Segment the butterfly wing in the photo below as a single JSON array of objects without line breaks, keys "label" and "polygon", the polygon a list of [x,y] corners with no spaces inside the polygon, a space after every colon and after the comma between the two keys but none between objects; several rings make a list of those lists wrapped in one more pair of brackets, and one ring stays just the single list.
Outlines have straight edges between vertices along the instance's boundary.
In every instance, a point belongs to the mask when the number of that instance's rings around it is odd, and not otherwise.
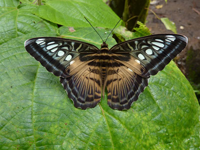
[{"label": "butterfly wing", "polygon": [[[128,67],[133,70],[137,70],[139,66],[132,65],[130,64],[135,64],[136,61],[141,67],[141,68],[146,69],[141,71],[142,72],[141,76],[144,77],[150,77],[150,75],[154,75],[158,73],[159,71],[163,70],[166,65],[179,53],[184,49],[186,45],[188,40],[187,37],[181,35],[173,34],[169,35],[163,34],[156,34],[158,35],[153,35],[135,39],[120,43],[112,47],[111,49],[111,53],[120,54],[124,56],[115,60],[117,61],[121,61]],[[130,55],[130,59],[126,60],[123,59],[126,55]]]},{"label": "butterfly wing", "polygon": [[97,64],[98,60],[94,59],[96,54],[86,54],[82,57],[87,57],[87,62],[86,60],[83,64],[81,57],[74,59],[75,63],[71,64],[65,71],[68,75],[68,77],[64,78],[61,77],[60,80],[65,90],[67,91],[69,98],[73,100],[74,104],[75,107],[83,109],[96,107],[95,106],[100,102],[101,98],[101,90],[102,84],[100,68]]},{"label": "butterfly wing", "polygon": [[99,66],[91,67],[88,65],[91,63],[96,63],[94,60],[95,55],[99,50],[98,48],[90,44],[74,40],[70,40],[61,38],[51,37],[41,37],[37,38],[30,39],[25,42],[25,47],[28,52],[37,60],[50,72],[57,76],[60,76],[60,81],[64,87],[68,94],[69,98],[73,100],[75,106],[80,108],[85,109],[89,107],[95,107],[101,98],[101,79],[99,70]]},{"label": "butterfly wing", "polygon": [[129,109],[132,103],[132,102],[137,100],[140,93],[143,92],[144,88],[148,85],[147,78],[144,78],[140,76],[122,63],[118,62],[114,60],[110,60],[109,64],[111,65],[107,68],[107,72],[106,85],[108,94],[107,98],[108,100],[108,104],[111,108],[120,110]]},{"label": "butterfly wing", "polygon": [[114,65],[109,66],[108,70],[116,70],[111,72],[114,74],[112,75],[114,79],[108,74],[107,78],[107,83],[106,83],[108,94],[108,103],[111,108],[122,110],[125,109],[129,109],[133,101],[137,100],[138,96],[144,89],[148,84],[147,80],[151,75],[155,75],[160,71],[179,53],[184,49],[187,43],[187,38],[181,35],[174,35],[176,34],[168,35],[163,34],[159,35],[153,35],[135,39],[120,43],[114,46],[110,50],[111,54],[114,62],[119,64],[119,68],[113,69]]}]

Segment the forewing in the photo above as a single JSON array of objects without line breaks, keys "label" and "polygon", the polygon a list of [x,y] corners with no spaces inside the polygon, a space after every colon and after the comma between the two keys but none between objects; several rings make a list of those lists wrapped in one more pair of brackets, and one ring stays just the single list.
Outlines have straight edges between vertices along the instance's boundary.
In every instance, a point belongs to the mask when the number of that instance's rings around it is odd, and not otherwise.
[{"label": "forewing", "polygon": [[133,70],[138,74],[143,77],[147,78],[151,75],[155,75],[156,74],[160,71],[179,53],[184,49],[187,43],[187,37],[181,35],[173,34],[167,35],[163,34],[159,34],[157,35],[153,35],[135,39],[120,43],[116,45],[111,48],[111,53],[121,55],[121,57],[115,57],[115,60],[121,62],[132,70]]},{"label": "forewing", "polygon": [[[60,81],[64,87],[68,94],[68,97],[73,100],[75,107],[85,109],[89,107],[95,107],[101,98],[101,79],[99,70],[99,66],[95,65],[97,61],[94,61],[95,55],[99,50],[98,48],[90,44],[78,41],[60,38],[52,37],[40,37],[36,38],[30,39],[25,42],[25,47],[28,52],[45,67],[48,71],[52,72],[55,76],[60,76]],[[89,63],[93,63],[93,67],[89,66]]]},{"label": "forewing", "polygon": [[83,55],[86,54],[96,53],[98,50],[98,48],[90,44],[74,40],[52,37],[40,37],[38,38],[34,38],[30,39],[25,42],[25,47],[28,52],[37,60],[50,72],[57,76],[65,77],[66,75],[64,71],[73,61],[76,58],[81,54]]}]

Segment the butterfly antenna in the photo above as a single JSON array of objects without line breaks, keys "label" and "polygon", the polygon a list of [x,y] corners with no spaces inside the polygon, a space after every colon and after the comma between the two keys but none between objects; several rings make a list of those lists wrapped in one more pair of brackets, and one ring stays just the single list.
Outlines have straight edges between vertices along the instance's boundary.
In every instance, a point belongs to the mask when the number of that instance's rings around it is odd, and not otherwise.
[{"label": "butterfly antenna", "polygon": [[120,19],[116,24],[112,30],[110,32],[105,41],[106,42],[108,38],[116,27],[119,23],[121,21],[121,17]]},{"label": "butterfly antenna", "polygon": [[101,39],[103,43],[104,41],[100,35],[97,31],[88,20],[86,17],[84,17],[86,20],[91,26],[99,36]]}]

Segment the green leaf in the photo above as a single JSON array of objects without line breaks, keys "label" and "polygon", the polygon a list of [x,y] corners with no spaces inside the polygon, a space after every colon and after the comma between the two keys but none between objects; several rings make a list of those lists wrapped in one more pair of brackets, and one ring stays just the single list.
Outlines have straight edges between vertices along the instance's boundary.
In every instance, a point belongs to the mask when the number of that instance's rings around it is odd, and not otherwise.
[{"label": "green leaf", "polygon": [[125,27],[121,26],[117,28],[114,30],[114,34],[122,41],[124,42],[124,40],[129,40],[135,38],[137,38],[150,35],[151,34],[148,28],[142,23],[138,21],[137,24],[140,26],[136,28],[134,28],[135,32],[131,32],[126,29]]},{"label": "green leaf", "polygon": [[[73,29],[75,30],[74,32],[70,32],[69,29],[65,27],[61,27],[60,30],[60,34],[61,34],[60,36],[64,38],[77,40],[85,42],[90,43],[100,48],[101,45],[103,41],[101,39],[95,31],[90,27],[81,27]],[[104,29],[98,28],[96,29],[99,34],[100,34],[104,41],[106,39],[110,32],[108,32]],[[111,47],[112,46],[116,44],[117,44],[115,40],[113,38],[109,37],[106,43]]]},{"label": "green leaf", "polygon": [[[0,146],[0,150],[29,149],[120,149],[128,150],[133,149],[138,150],[145,149],[198,149],[200,146],[200,141],[199,106],[194,93],[189,83],[173,62],[172,62],[162,71],[150,78],[149,85],[139,97],[138,101],[134,102],[131,108],[127,111],[120,111],[114,110],[108,107],[106,97],[94,109],[81,110],[74,107],[72,101],[68,98],[66,93],[59,81],[59,78],[50,73],[38,62],[26,52],[23,44],[26,39],[34,37],[45,36],[57,36],[85,41],[99,46],[102,42],[92,28],[86,28],[76,27],[74,32],[70,32],[67,27],[63,27],[58,30],[54,24],[35,16],[23,7],[19,7],[5,13],[4,10],[0,12],[1,27],[0,25],[0,37],[7,36],[6,40],[1,40],[0,49]],[[97,29],[104,39],[107,35],[107,30],[101,29]],[[2,20],[6,20],[7,13],[10,13],[10,22],[5,26]],[[116,43],[110,36],[108,43],[110,47]],[[10,8],[6,7],[3,9],[7,10]],[[17,14],[12,12],[18,11]]]},{"label": "green leaf", "polygon": [[22,2],[24,4],[30,4],[37,3],[38,0],[37,1],[33,0],[20,0],[20,2]]},{"label": "green leaf", "polygon": [[18,6],[20,2],[17,0],[0,0],[0,6],[3,7],[17,7]]},{"label": "green leaf", "polygon": [[176,24],[175,26],[174,22],[171,21],[167,18],[161,18],[161,20],[165,26],[166,28],[166,29],[170,30],[175,33],[177,33],[176,28]]},{"label": "green leaf", "polygon": [[126,27],[122,26],[121,26],[117,28],[113,31],[115,35],[116,35],[119,40],[120,38],[120,41],[124,42],[125,40],[132,39],[133,38],[133,34],[130,30],[129,32]]},{"label": "green leaf", "polygon": [[113,28],[116,23],[119,19],[115,13],[101,0],[95,0],[97,1],[91,0],[78,0],[74,1],[68,0],[50,0],[46,1],[45,5],[41,5],[36,12],[36,14],[45,19],[58,24],[67,26],[80,27],[88,27],[90,26],[84,17],[86,17],[91,23],[94,26],[102,27]]},{"label": "green leaf", "polygon": [[1,16],[0,17],[0,25],[1,23],[0,32],[0,43],[4,43],[13,38],[15,38],[21,35],[36,31],[41,30],[51,30],[49,31],[57,30],[54,23],[49,23],[38,17],[34,15],[28,10],[31,7],[27,7],[27,9],[21,8],[23,9],[17,9],[14,7],[3,7],[0,11]]},{"label": "green leaf", "polygon": [[[200,122],[197,122],[195,126],[191,129],[187,129],[190,130],[190,135],[186,138],[185,139],[183,142],[183,147],[186,149],[193,149],[198,150],[200,146],[200,135],[199,137],[200,133]],[[200,110],[199,108],[198,113],[193,117],[195,118],[200,116]]]},{"label": "green leaf", "polygon": [[140,26],[138,28],[134,28],[135,32],[133,32],[133,36],[136,38],[144,36],[151,35],[150,30],[142,23],[138,21],[137,24]]}]

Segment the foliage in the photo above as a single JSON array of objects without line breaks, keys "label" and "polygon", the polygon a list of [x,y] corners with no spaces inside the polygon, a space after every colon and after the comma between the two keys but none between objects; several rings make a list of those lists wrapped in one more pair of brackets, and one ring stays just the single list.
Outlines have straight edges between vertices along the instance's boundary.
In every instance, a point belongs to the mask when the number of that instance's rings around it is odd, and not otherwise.
[{"label": "foliage", "polygon": [[132,32],[128,31],[125,27],[121,26],[115,29],[114,32],[114,33],[117,37],[118,38],[119,38],[121,42],[135,38],[146,36],[151,34],[149,30],[145,25],[138,21],[137,24],[139,26],[138,28],[134,28],[134,30],[137,32]]},{"label": "foliage", "polygon": [[175,33],[177,33],[176,26],[174,23],[174,22],[171,21],[167,18],[161,18],[161,20],[165,26],[166,28],[166,29],[170,30]]},{"label": "foliage", "polygon": [[109,3],[109,5],[116,14],[121,18],[122,18],[125,23],[126,28],[131,31],[135,28],[138,21],[144,23],[145,23],[147,15],[148,15],[148,8],[150,4],[150,0],[116,0],[110,0]]},{"label": "foliage", "polygon": [[[94,26],[101,27],[97,29],[104,39],[108,34],[103,27],[112,28],[119,19],[101,0],[97,1],[86,0],[78,0],[74,1],[62,0],[55,1],[49,0],[42,6],[37,6],[28,0],[23,0],[23,4],[17,0],[0,0],[0,25],[0,107],[0,150],[10,149],[98,149],[159,149],[198,149],[200,146],[200,137],[199,108],[197,100],[189,83],[173,62],[172,62],[162,71],[155,76],[151,77],[149,81],[149,85],[128,111],[121,111],[113,110],[107,105],[106,96],[98,106],[92,109],[82,110],[74,108],[72,101],[68,98],[66,93],[59,81],[59,78],[51,74],[26,52],[23,45],[24,41],[30,38],[42,36],[57,36],[85,41],[99,46],[102,42],[98,36],[86,22],[84,16],[88,18]],[[57,25],[74,26],[75,31],[73,32],[66,27],[62,26],[59,29]],[[110,37],[107,43],[112,46],[116,43],[114,39]],[[145,34],[146,30],[142,25],[137,35],[139,36],[143,28]]]}]

